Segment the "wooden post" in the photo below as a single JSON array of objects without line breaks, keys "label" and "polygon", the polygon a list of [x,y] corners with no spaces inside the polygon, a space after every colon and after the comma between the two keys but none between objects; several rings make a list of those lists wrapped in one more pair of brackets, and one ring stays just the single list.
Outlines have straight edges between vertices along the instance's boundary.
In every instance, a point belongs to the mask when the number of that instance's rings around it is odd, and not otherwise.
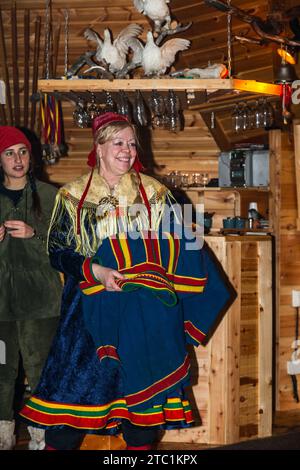
[{"label": "wooden post", "polygon": [[29,74],[30,52],[30,14],[29,9],[26,9],[24,13],[24,53],[26,59],[24,63],[24,112],[23,123],[24,127],[28,127],[28,122],[29,88]]},{"label": "wooden post", "polygon": [[17,127],[20,123],[20,111],[19,88],[19,83],[18,60],[18,43],[17,22],[16,5],[14,2],[14,6],[11,9],[11,23],[12,45],[12,49],[13,71],[13,79],[14,101],[14,123]]},{"label": "wooden post", "polygon": [[[38,69],[39,65],[38,63],[39,59],[40,43],[41,19],[39,15],[36,19],[35,28],[34,52],[33,70],[32,87],[32,94],[36,93],[37,89],[38,77]],[[36,106],[36,101],[34,100],[31,105],[31,111],[30,128],[33,130],[35,126]]]},{"label": "wooden post", "polygon": [[271,130],[269,136],[270,162],[270,183],[269,206],[269,216],[272,223],[275,247],[275,256],[272,260],[276,267],[273,283],[273,292],[275,288],[275,322],[274,329],[276,337],[274,340],[276,345],[275,358],[275,367],[277,372],[275,376],[275,382],[273,386],[276,391],[275,396],[275,409],[279,409],[280,398],[279,389],[280,391],[279,382],[280,382],[279,373],[280,355],[278,346],[280,342],[280,304],[281,268],[281,198],[281,180],[280,176],[281,172],[281,155],[282,139],[281,130]]},{"label": "wooden post", "polygon": [[[225,366],[227,383],[225,395],[226,399],[226,413],[225,436],[225,443],[230,443],[239,441],[240,435],[239,423],[240,403],[240,323],[241,297],[237,296],[227,315],[225,315],[226,323],[226,344],[231,346],[226,348],[226,362]],[[241,257],[241,242],[232,242],[226,244],[227,274],[236,292],[241,292],[241,270],[239,264]]]},{"label": "wooden post", "polygon": [[258,330],[259,353],[258,354],[258,384],[259,388],[258,393],[258,433],[259,437],[269,436],[272,428],[272,408],[270,405],[272,402],[272,255],[271,244],[267,243],[260,243],[258,246],[258,279],[265,282],[258,282],[258,299],[259,307]]},{"label": "wooden post", "polygon": [[[239,360],[240,338],[240,320],[241,298],[239,295],[226,314],[209,343],[210,365],[209,388],[209,402],[208,419],[210,424],[209,433],[209,443],[231,443],[239,441],[239,383],[240,377]],[[241,242],[226,243],[225,238],[219,239],[214,242],[209,241],[209,246],[212,249],[225,270],[234,288],[239,292],[241,288],[241,272],[240,268],[241,252]]]},{"label": "wooden post", "polygon": [[300,122],[295,120],[293,125],[294,131],[294,141],[295,163],[295,173],[296,179],[297,199],[297,212],[298,210],[296,224],[298,232],[300,229]]},{"label": "wooden post", "polygon": [[[225,438],[226,408],[225,395],[226,385],[226,379],[224,374],[226,361],[224,354],[226,346],[226,332],[227,318],[224,317],[207,346],[209,359],[208,366],[209,371],[208,380],[208,421],[209,425],[208,434],[208,442],[215,443],[225,442]],[[212,250],[222,265],[226,267],[226,245],[223,238],[221,243],[215,242],[210,240],[209,246]]]},{"label": "wooden post", "polygon": [[5,40],[2,13],[1,8],[0,11],[0,55],[3,66],[3,71],[5,79],[6,89],[6,98],[8,110],[8,121],[10,125],[13,125],[12,104],[10,85],[9,78],[10,80],[10,76],[7,63],[7,56]]}]

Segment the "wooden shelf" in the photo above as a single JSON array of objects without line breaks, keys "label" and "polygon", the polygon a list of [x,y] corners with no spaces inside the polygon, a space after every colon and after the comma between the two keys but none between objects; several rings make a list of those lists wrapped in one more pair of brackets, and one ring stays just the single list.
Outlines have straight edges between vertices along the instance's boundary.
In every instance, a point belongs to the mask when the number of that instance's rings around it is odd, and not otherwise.
[{"label": "wooden shelf", "polygon": [[42,92],[66,92],[70,91],[79,92],[89,91],[93,92],[110,91],[117,91],[121,90],[128,91],[141,90],[150,91],[154,89],[161,91],[170,89],[174,90],[199,91],[204,90],[211,92],[218,90],[238,90],[271,95],[281,95],[281,86],[250,80],[228,79],[198,79],[176,78],[154,78],[152,79],[115,79],[111,81],[103,79],[51,79],[47,80],[43,79],[38,81],[38,90]]},{"label": "wooden shelf", "polygon": [[145,90],[176,90],[192,90],[196,91],[201,90],[207,90],[214,91],[218,89],[233,89],[233,79],[181,79],[177,78],[159,79],[155,78],[153,79],[115,79],[111,81],[103,79],[74,79],[68,80],[60,79],[38,80],[38,89],[43,92],[47,92],[58,91],[62,92],[75,91],[82,91],[100,92],[104,90],[111,91],[128,90],[126,91]]},{"label": "wooden shelf", "polygon": [[253,235],[270,234],[270,229],[259,229],[239,228],[230,228],[224,229],[226,228],[221,228],[219,232],[225,235],[236,234],[249,234]]},{"label": "wooden shelf", "polygon": [[199,186],[195,187],[191,186],[189,187],[185,187],[179,188],[185,191],[201,192],[206,191],[254,191],[269,192],[271,188],[267,187],[260,187],[262,186],[256,187],[252,186],[246,187],[223,187],[203,186]]}]

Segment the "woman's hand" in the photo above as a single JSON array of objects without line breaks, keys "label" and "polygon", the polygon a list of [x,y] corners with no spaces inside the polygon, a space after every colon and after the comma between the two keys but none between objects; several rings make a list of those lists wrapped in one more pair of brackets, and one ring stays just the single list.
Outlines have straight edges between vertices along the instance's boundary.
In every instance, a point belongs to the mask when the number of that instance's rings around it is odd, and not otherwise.
[{"label": "woman's hand", "polygon": [[5,236],[5,234],[6,230],[4,225],[2,225],[4,224],[0,225],[0,242],[2,242]]},{"label": "woman's hand", "polygon": [[31,238],[35,235],[35,232],[33,228],[25,223],[24,221],[18,220],[9,220],[4,222],[4,225],[7,230],[7,231],[11,237],[16,238],[30,239]]},{"label": "woman's hand", "polygon": [[95,263],[92,263],[92,269],[93,273],[97,280],[98,280],[103,284],[107,291],[122,291],[122,289],[116,284],[115,279],[115,278],[120,279],[124,279],[124,276],[122,274],[115,270],[110,268],[107,268]]}]

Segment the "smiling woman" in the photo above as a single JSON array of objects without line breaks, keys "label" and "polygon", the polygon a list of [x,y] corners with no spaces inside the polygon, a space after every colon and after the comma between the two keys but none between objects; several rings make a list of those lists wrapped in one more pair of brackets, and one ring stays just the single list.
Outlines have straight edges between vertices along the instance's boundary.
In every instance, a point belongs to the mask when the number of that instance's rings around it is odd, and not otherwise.
[{"label": "smiling woman", "polygon": [[104,141],[104,136],[100,134],[96,138],[98,163],[100,175],[105,179],[112,189],[118,182],[121,176],[130,170],[137,156],[137,150],[136,139],[134,130],[123,123],[118,124],[120,125],[115,125],[115,133],[113,139]]},{"label": "smiling woman", "polygon": [[189,382],[189,360],[186,348],[187,343],[198,345],[203,341],[212,325],[229,298],[227,286],[207,251],[190,231],[176,214],[175,202],[168,189],[155,179],[140,173],[141,166],[137,154],[135,129],[125,116],[109,112],[99,116],[93,122],[94,147],[87,160],[93,171],[60,189],[53,214],[49,234],[48,248],[52,265],[67,275],[62,306],[62,319],[54,343],[37,389],[21,413],[28,421],[46,429],[46,442],[50,449],[66,450],[78,448],[85,433],[112,434],[122,431],[128,449],[146,450],[150,448],[160,429],[189,427],[193,421],[190,405],[184,391]]}]

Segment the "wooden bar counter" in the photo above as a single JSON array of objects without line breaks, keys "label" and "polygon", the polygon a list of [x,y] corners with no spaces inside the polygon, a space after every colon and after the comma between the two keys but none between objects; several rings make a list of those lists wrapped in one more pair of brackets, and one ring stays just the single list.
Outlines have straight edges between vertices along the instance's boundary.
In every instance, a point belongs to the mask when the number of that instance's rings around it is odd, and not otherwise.
[{"label": "wooden bar counter", "polygon": [[190,396],[198,426],[189,429],[166,432],[162,441],[175,442],[214,444],[224,444],[257,437],[270,436],[272,429],[272,238],[267,235],[230,236],[210,235],[204,238],[216,255],[237,293],[237,297],[219,324],[212,337],[205,347],[195,348],[192,352],[192,388]]}]

